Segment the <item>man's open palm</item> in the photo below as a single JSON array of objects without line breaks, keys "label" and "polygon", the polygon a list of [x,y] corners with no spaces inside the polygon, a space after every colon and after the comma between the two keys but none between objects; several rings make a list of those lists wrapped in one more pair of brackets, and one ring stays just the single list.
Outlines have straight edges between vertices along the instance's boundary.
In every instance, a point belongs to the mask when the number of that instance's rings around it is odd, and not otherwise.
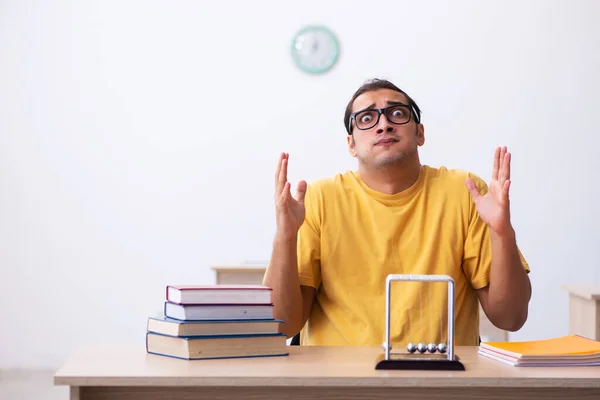
[{"label": "man's open palm", "polygon": [[502,233],[510,228],[510,211],[509,202],[510,174],[510,162],[511,155],[507,151],[506,147],[499,147],[495,149],[492,179],[488,185],[489,189],[488,192],[482,196],[473,180],[469,178],[466,180],[466,184],[473,198],[478,211],[483,221],[487,223],[494,232],[498,233]]},{"label": "man's open palm", "polygon": [[287,170],[289,158],[289,154],[283,152],[279,159],[275,176],[275,195],[276,213],[277,229],[281,234],[290,235],[295,235],[304,221],[305,215],[305,209],[304,200],[307,188],[307,183],[303,180],[298,183],[296,198],[292,197],[291,190],[291,185],[287,180]]}]

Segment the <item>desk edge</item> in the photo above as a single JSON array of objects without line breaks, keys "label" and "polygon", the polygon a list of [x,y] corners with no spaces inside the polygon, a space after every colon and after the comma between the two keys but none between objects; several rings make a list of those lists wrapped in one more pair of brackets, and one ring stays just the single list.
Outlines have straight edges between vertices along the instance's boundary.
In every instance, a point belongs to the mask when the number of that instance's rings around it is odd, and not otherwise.
[{"label": "desk edge", "polygon": [[[431,377],[400,377],[396,376],[378,377],[329,377],[323,378],[306,376],[300,377],[214,377],[93,377],[54,375],[54,385],[83,386],[137,386],[156,387],[163,386],[240,387],[392,387],[431,387]],[[600,388],[600,380],[596,378],[496,378],[492,377],[470,378],[464,378],[455,376],[434,378],[436,388],[453,387],[495,387],[518,388]]]}]

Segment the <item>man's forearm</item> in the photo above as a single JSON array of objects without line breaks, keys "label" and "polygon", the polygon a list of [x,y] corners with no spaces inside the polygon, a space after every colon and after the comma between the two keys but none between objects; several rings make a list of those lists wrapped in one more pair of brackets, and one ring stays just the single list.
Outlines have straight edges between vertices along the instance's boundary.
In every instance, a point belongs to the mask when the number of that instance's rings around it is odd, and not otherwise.
[{"label": "man's forearm", "polygon": [[303,303],[298,274],[297,249],[297,236],[290,237],[286,237],[276,234],[273,245],[272,256],[263,280],[264,285],[272,288],[272,299],[274,306],[274,317],[284,321],[280,326],[280,332],[292,336],[303,327]]},{"label": "man's forearm", "polygon": [[512,227],[503,235],[491,231],[492,261],[488,299],[490,320],[497,326],[510,331],[515,331],[521,328],[527,319],[529,301],[531,297],[531,286],[517,249],[515,233]]}]

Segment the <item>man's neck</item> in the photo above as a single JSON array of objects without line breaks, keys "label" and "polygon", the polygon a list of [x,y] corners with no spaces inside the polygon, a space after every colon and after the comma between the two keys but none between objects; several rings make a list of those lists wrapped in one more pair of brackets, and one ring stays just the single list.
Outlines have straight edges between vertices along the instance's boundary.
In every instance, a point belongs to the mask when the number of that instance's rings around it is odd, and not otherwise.
[{"label": "man's neck", "polygon": [[367,186],[376,191],[388,194],[395,194],[404,191],[413,185],[419,177],[421,166],[418,159],[403,163],[393,165],[383,168],[372,169],[359,164],[358,172],[361,179]]}]

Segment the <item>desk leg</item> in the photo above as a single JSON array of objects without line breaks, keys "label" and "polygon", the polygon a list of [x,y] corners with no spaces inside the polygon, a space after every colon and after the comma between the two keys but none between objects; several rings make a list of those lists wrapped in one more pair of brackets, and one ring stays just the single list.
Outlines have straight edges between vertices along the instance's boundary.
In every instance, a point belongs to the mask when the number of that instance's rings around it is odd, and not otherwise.
[{"label": "desk leg", "polygon": [[70,388],[70,400],[80,400],[80,387],[72,386]]}]

